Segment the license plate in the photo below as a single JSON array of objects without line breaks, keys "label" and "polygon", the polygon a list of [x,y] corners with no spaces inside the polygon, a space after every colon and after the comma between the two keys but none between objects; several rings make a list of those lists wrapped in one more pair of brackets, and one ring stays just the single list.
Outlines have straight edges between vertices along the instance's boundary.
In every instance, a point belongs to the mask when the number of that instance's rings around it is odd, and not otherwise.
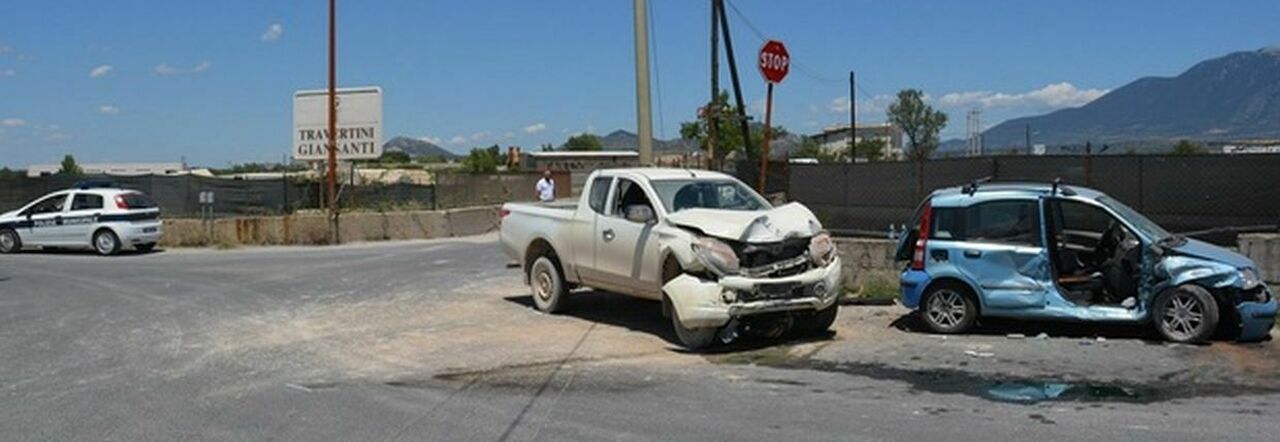
[{"label": "license plate", "polygon": [[760,293],[769,297],[789,296],[801,285],[798,283],[774,283],[770,284],[760,284],[757,289]]}]

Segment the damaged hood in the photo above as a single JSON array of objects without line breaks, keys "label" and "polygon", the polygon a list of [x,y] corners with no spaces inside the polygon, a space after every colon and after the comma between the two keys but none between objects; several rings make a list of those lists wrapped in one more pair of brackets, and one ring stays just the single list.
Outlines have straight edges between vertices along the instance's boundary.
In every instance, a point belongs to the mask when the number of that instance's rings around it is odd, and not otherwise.
[{"label": "damaged hood", "polygon": [[821,224],[813,213],[801,204],[795,202],[764,211],[744,211],[697,208],[684,210],[668,215],[667,219],[670,223],[680,226],[699,230],[707,235],[719,238],[743,242],[763,243],[776,242],[791,238],[814,236],[822,230]]},{"label": "damaged hood", "polygon": [[1237,268],[1255,268],[1256,266],[1252,260],[1236,252],[1195,239],[1187,239],[1183,244],[1170,248],[1175,255],[1192,257],[1228,265]]}]

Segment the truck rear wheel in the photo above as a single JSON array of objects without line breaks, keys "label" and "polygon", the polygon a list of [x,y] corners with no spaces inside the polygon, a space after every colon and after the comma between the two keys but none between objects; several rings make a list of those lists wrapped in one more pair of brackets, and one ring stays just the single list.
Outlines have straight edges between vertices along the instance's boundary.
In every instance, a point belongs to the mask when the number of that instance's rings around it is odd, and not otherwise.
[{"label": "truck rear wheel", "polygon": [[535,305],[539,310],[548,313],[556,313],[561,311],[564,299],[567,295],[568,291],[562,271],[554,261],[545,255],[536,259],[530,267],[529,280]]}]

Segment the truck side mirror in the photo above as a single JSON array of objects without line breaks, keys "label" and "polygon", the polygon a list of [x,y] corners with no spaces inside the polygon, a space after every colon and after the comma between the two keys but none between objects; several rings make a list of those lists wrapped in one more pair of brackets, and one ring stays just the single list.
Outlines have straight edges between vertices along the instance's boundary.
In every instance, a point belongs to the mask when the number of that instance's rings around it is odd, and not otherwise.
[{"label": "truck side mirror", "polygon": [[655,220],[654,210],[650,207],[645,205],[631,205],[624,208],[624,218],[630,221],[640,223],[649,223]]}]

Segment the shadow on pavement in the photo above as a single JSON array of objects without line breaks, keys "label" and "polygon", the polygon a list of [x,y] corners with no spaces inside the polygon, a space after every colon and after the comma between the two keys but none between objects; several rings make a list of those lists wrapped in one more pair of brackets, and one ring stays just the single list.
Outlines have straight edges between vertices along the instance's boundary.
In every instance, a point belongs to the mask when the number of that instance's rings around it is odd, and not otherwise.
[{"label": "shadow on pavement", "polygon": [[[50,248],[29,249],[16,253],[17,254],[45,255],[46,256],[99,256],[96,252],[90,249],[63,248],[50,247]],[[134,250],[121,250],[113,257],[128,256],[144,256],[163,253],[166,249],[156,248],[146,252]]]},{"label": "shadow on pavement", "polygon": [[[571,292],[562,311],[558,314],[620,327],[657,336],[667,342],[676,346],[680,345],[668,319],[663,317],[660,302],[642,299],[611,293],[593,290],[589,291]],[[536,308],[531,295],[519,295],[503,298],[506,300],[532,309]]]},{"label": "shadow on pavement", "polygon": [[[1053,338],[1090,338],[1103,337],[1109,339],[1129,339],[1146,341],[1149,343],[1164,344],[1148,324],[1120,324],[1018,320],[998,318],[982,318],[972,329],[962,335],[1007,336],[1011,334],[1019,334],[1029,339],[1043,333]],[[889,326],[905,332],[925,334],[934,334],[916,313],[912,312],[902,316],[892,322]]]},{"label": "shadow on pavement", "polygon": [[[745,335],[726,345],[719,345],[705,351],[693,352],[685,349],[676,336],[670,319],[662,316],[662,307],[659,302],[612,293],[592,290],[588,291],[572,292],[566,300],[565,308],[557,314],[625,328],[629,330],[645,333],[659,337],[670,345],[669,350],[679,353],[700,354],[714,354],[752,351],[783,344],[799,344],[833,339],[835,332],[829,331],[813,336],[799,336],[789,333],[779,337],[769,337]],[[503,298],[507,301],[532,309],[536,308],[531,295],[518,295]]]}]

